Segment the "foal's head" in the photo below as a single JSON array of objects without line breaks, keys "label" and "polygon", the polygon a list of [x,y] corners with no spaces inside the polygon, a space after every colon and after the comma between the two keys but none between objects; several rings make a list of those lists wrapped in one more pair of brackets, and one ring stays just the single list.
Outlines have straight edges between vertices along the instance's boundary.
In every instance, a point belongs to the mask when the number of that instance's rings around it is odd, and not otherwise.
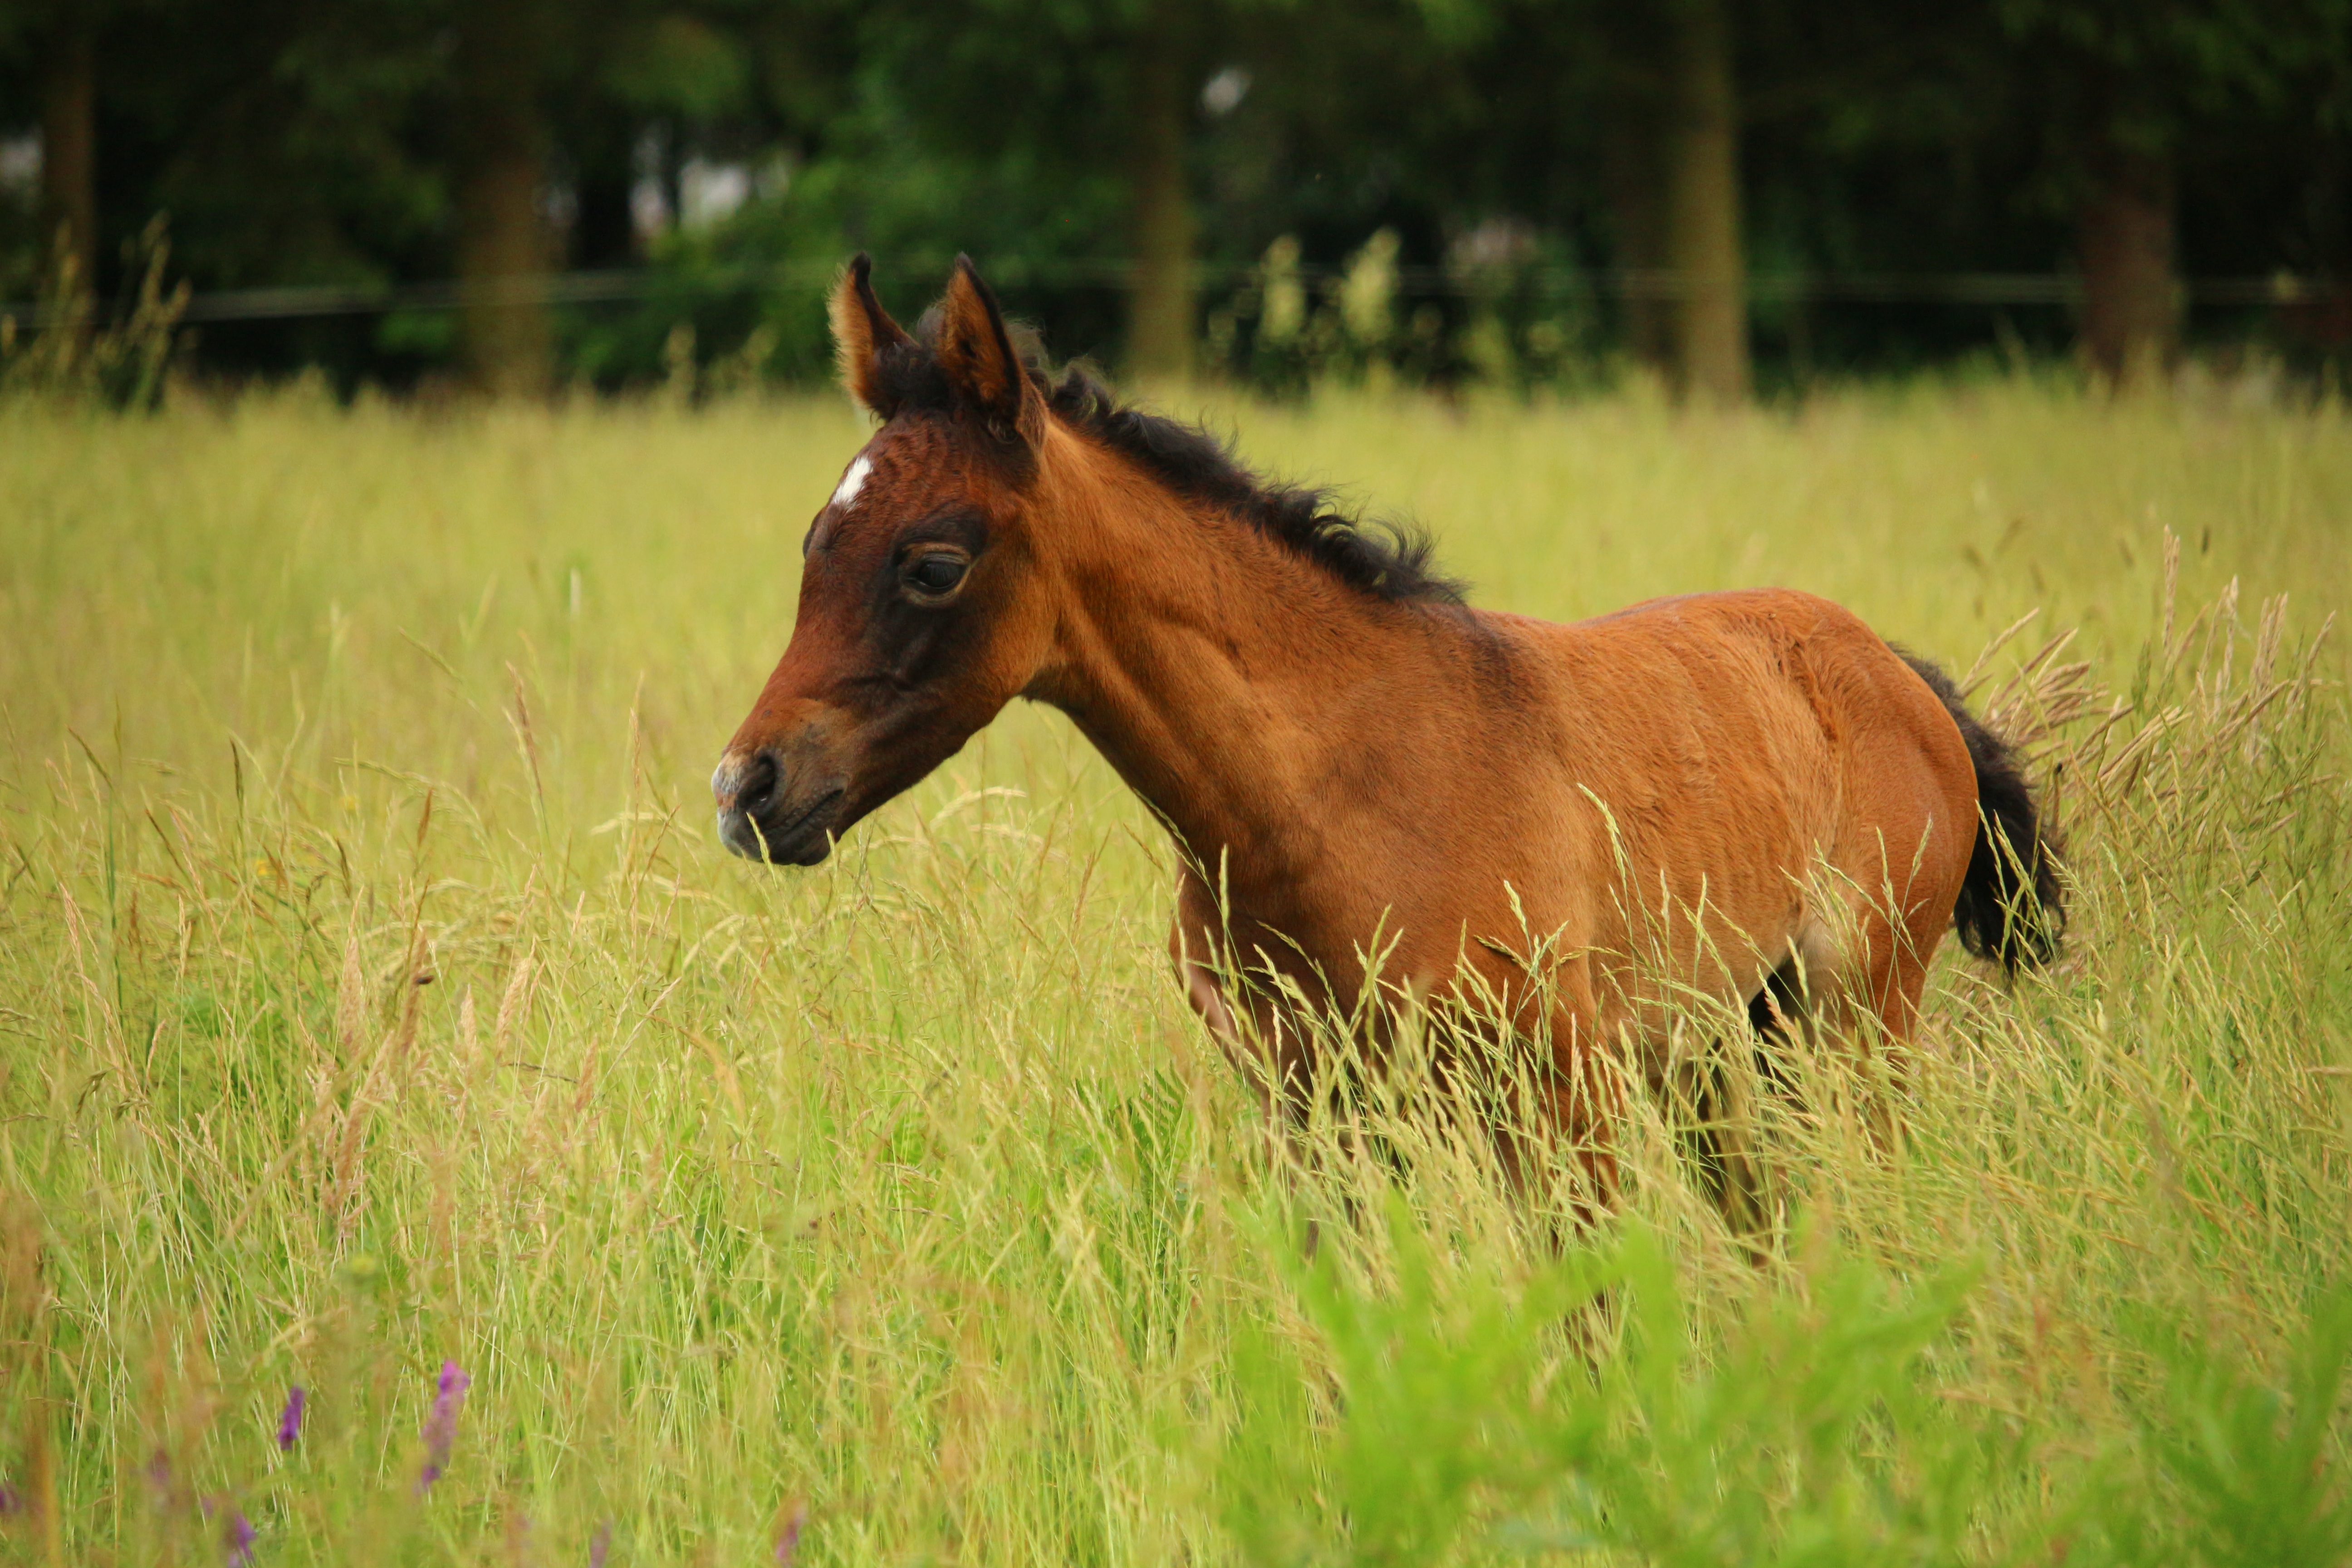
[{"label": "foal's head", "polygon": [[[910,337],[878,305],[861,256],[835,287],[830,312],[845,382],[882,426],[850,464],[806,536],[798,617],[789,647],[712,776],[722,839],[740,855],[783,863],[816,864],[848,826],[927,774],[1051,668],[1071,594],[1070,552],[1093,498],[1130,508],[1149,489],[1200,523],[1255,542],[1259,567],[1299,592],[1295,613],[1311,616],[1318,596],[1390,605],[1457,599],[1456,586],[1431,571],[1426,538],[1391,526],[1367,530],[1332,508],[1321,491],[1260,482],[1202,430],[1117,404],[1082,372],[1052,379],[1018,352],[992,295],[961,258],[943,299]],[[1217,574],[1181,571],[1188,555],[1173,538],[1148,562],[1156,585],[1182,581],[1211,614],[1222,608]]]},{"label": "foal's head", "polygon": [[797,622],[787,650],[712,776],[722,840],[739,855],[782,863],[815,865],[849,825],[919,780],[957,750],[1028,684],[1049,650],[1054,618],[1032,561],[1027,500],[1048,414],[1043,391],[1016,351],[996,301],[967,260],[960,259],[945,296],[914,339],[880,308],[862,255],[845,274],[831,300],[832,324],[843,375],[855,398],[884,423],[849,466],[806,534]]}]

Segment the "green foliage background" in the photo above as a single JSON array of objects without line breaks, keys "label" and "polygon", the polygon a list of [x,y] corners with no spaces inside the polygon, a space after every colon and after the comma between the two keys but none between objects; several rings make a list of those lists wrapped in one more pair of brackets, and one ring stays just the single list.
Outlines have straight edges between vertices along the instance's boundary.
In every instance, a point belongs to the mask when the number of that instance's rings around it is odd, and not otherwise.
[{"label": "green foliage background", "polygon": [[[464,159],[455,39],[471,16],[510,15],[532,45],[504,69],[536,132],[550,270],[646,271],[623,299],[566,310],[561,370],[604,387],[668,376],[672,329],[690,322],[703,363],[743,353],[776,378],[808,379],[822,367],[811,266],[869,248],[915,291],[961,249],[986,262],[1063,353],[1122,353],[1139,59],[1181,56],[1183,146],[1206,289],[1202,326],[1240,343],[1216,368],[1273,388],[1296,381],[1280,354],[1254,353],[1248,273],[1286,236],[1319,276],[1392,234],[1407,277],[1400,323],[1429,311],[1424,339],[1388,355],[1411,380],[1495,381],[1488,247],[1583,291],[1508,310],[1518,374],[1553,385],[1591,380],[1616,357],[1652,358],[1612,270],[1666,264],[1638,231],[1661,186],[1670,10],[1578,0],[1234,0],[1184,6],[1130,0],[16,0],[0,9],[0,142],[27,153],[63,32],[83,27],[94,42],[100,292],[127,295],[142,263],[123,249],[161,216],[177,237],[177,266],[199,290],[330,285],[371,291],[444,282],[460,273]],[[2344,0],[2199,0],[2156,8],[2100,0],[1738,0],[1735,19],[1747,260],[1784,289],[1752,315],[1767,385],[1940,363],[1974,350],[2061,353],[2074,326],[2063,302],[1987,307],[1930,297],[1789,300],[1806,279],[2074,271],[2079,215],[2116,148],[2159,159],[2178,200],[2178,270],[2188,278],[2319,279],[2313,307],[2195,301],[2191,338],[2233,347],[2251,340],[2311,366],[2344,352],[2343,306],[2332,290],[2352,264],[2352,6]],[[456,363],[456,322],[445,305],[214,323],[193,344],[199,363],[232,378],[323,366],[340,388],[425,382]],[[677,202],[689,162],[741,170],[757,188],[746,209],[708,226],[638,233],[631,204],[643,192]],[[0,181],[0,301],[35,296],[55,237],[29,174]],[[1223,74],[1244,87],[1219,109],[1200,95]]]}]

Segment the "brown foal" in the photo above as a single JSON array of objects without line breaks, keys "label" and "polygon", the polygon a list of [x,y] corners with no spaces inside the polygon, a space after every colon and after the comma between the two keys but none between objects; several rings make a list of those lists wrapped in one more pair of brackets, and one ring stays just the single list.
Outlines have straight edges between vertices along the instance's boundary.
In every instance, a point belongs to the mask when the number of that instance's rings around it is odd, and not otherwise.
[{"label": "brown foal", "polygon": [[1199,430],[1119,406],[1079,372],[1053,376],[1016,345],[992,297],[967,261],[913,336],[881,310],[861,256],[831,302],[840,367],[852,395],[882,423],[811,526],[792,642],[713,775],[722,838],[743,856],[814,865],[853,823],[925,776],[1017,696],[1065,711],[1175,835],[1182,857],[1172,949],[1188,996],[1213,1032],[1296,1111],[1315,1072],[1316,1015],[1391,1016],[1402,997],[1477,1007],[1530,1051],[1547,1119],[1606,1195],[1619,1069],[1664,1075],[1666,999],[1694,993],[1748,1009],[1767,1036],[1792,1013],[1840,1035],[1899,1046],[1914,1032],[1927,967],[1946,926],[2009,967],[2046,957],[2056,937],[2059,893],[2032,798],[2007,750],[1962,710],[1952,686],[1832,603],[1785,589],[1684,595],[1570,626],[1470,609],[1404,535],[1374,533],[1328,510],[1318,494],[1261,484]]}]

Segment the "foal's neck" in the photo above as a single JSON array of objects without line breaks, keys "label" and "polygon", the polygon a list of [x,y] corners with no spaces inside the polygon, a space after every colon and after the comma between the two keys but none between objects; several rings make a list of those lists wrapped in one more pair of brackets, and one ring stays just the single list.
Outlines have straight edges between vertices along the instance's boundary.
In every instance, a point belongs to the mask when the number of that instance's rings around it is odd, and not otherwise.
[{"label": "foal's neck", "polygon": [[1227,877],[1238,897],[1249,887],[1307,889],[1336,848],[1355,852],[1412,807],[1412,774],[1444,763],[1444,733],[1465,719],[1466,696],[1448,679],[1457,662],[1431,655],[1463,636],[1463,611],[1384,601],[1350,586],[1244,519],[1184,499],[1133,465],[1056,427],[1044,445],[1036,497],[1065,597],[1055,657],[1030,692],[1068,713],[1127,782],[1168,822],[1187,855],[1212,878]]}]

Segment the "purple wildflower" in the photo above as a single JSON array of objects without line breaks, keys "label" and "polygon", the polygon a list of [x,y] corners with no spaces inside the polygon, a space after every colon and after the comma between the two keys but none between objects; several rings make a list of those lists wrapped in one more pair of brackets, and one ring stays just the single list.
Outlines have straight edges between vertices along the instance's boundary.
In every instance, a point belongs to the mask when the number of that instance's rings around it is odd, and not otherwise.
[{"label": "purple wildflower", "polygon": [[12,1483],[0,1482],[0,1517],[11,1516],[25,1510],[24,1497]]},{"label": "purple wildflower", "polygon": [[792,1568],[807,1515],[806,1506],[796,1504],[780,1533],[775,1552],[775,1561],[780,1568]]},{"label": "purple wildflower", "polygon": [[445,1361],[438,1377],[436,1396],[422,1431],[427,1453],[415,1487],[420,1497],[445,1473],[454,1445],[458,1419],[471,1379],[454,1361]]},{"label": "purple wildflower", "polygon": [[307,1400],[306,1391],[300,1384],[290,1386],[276,1432],[276,1441],[281,1451],[289,1451],[299,1438],[304,1417]]},{"label": "purple wildflower", "polygon": [[243,1510],[232,1510],[223,1537],[229,1549],[226,1561],[226,1568],[251,1568],[256,1532]]},{"label": "purple wildflower", "polygon": [[611,1527],[608,1521],[600,1524],[592,1540],[588,1559],[589,1568],[605,1568],[611,1537]]},{"label": "purple wildflower", "polygon": [[169,1506],[172,1490],[172,1471],[168,1456],[163,1447],[158,1447],[153,1452],[143,1472],[155,1505],[160,1508]]}]

